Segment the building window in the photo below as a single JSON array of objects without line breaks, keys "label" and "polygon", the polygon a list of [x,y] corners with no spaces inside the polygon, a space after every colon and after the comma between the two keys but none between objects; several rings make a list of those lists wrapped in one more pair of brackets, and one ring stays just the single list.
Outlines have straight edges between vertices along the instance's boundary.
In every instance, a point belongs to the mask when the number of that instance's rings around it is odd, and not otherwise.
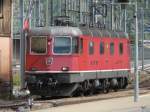
[{"label": "building window", "polygon": [[3,15],[3,0],[0,0],[0,19]]},{"label": "building window", "polygon": [[123,43],[119,43],[119,54],[122,55],[123,53]]},{"label": "building window", "polygon": [[110,54],[113,55],[114,53],[114,43],[110,43]]},{"label": "building window", "polygon": [[89,53],[90,55],[94,54],[94,42],[89,42]]},{"label": "building window", "polygon": [[100,54],[104,54],[104,42],[101,42],[100,45]]}]

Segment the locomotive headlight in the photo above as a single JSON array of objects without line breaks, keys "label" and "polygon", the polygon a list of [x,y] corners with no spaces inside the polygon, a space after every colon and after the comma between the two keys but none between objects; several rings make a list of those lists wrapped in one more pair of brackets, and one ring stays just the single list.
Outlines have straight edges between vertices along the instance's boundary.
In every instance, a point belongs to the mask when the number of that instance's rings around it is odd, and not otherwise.
[{"label": "locomotive headlight", "polygon": [[62,67],[61,70],[64,71],[69,71],[69,67]]},{"label": "locomotive headlight", "polygon": [[36,71],[39,70],[35,67],[32,67],[31,70],[32,71]]}]

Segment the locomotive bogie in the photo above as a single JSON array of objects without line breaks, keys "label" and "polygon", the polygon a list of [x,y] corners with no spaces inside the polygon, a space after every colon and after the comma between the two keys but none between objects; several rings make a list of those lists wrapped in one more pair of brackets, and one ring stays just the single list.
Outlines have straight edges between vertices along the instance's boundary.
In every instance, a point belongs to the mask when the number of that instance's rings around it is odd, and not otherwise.
[{"label": "locomotive bogie", "polygon": [[[97,74],[97,73],[88,74],[86,73],[70,73],[72,74],[67,73],[48,74],[48,73],[46,74],[33,74],[35,75],[27,74],[27,76],[26,81],[28,82],[28,86],[32,94],[41,95],[42,97],[44,93],[45,96],[72,96],[78,94],[80,94],[75,91],[81,92],[85,94],[89,93],[89,91],[93,90],[100,91],[104,91],[104,93],[106,93],[111,89],[116,91],[118,89],[122,89],[126,87],[128,83],[127,81],[128,77],[128,75],[124,75],[122,78],[122,75],[112,76],[110,76],[111,72],[107,77],[106,73],[99,75],[99,78]],[[122,72],[123,75],[125,72]],[[118,73],[122,73],[120,72],[118,72]],[[67,91],[69,92],[64,92]]]}]

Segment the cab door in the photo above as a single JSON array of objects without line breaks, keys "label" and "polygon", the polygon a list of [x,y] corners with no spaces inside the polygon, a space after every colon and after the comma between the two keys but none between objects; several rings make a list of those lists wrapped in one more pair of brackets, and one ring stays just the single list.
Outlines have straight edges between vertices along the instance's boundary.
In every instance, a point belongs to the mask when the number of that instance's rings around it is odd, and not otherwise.
[{"label": "cab door", "polygon": [[83,71],[87,70],[88,61],[87,60],[87,53],[88,53],[87,49],[88,43],[88,39],[83,36],[81,36],[79,42],[80,40],[80,49],[79,47],[80,50],[79,59],[78,63],[79,61],[79,68],[82,72]]}]

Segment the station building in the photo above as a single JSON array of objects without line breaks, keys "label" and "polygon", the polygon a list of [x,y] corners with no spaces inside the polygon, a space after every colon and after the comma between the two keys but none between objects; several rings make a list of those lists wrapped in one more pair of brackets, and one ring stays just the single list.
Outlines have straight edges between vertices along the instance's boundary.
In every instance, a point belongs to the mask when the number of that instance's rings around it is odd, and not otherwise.
[{"label": "station building", "polygon": [[8,92],[8,95],[11,91],[11,76],[12,78],[11,73],[11,50],[12,52],[11,45],[12,45],[11,42],[12,42],[11,39],[11,0],[0,0],[0,97],[4,95],[7,95]]}]

